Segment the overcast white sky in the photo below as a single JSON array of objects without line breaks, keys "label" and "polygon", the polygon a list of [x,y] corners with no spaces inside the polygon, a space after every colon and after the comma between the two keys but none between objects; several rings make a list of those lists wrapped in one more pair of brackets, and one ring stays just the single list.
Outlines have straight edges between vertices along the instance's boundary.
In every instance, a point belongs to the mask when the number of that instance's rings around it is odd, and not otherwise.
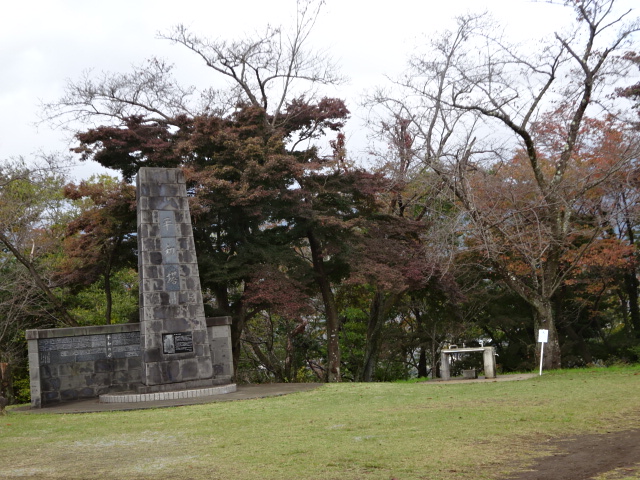
[{"label": "overcast white sky", "polygon": [[[288,25],[295,17],[295,0],[180,0],[112,0],[102,1],[80,0],[9,0],[3,4],[0,20],[0,161],[20,155],[28,157],[39,151],[52,152],[69,150],[65,132],[51,129],[48,125],[37,125],[40,101],[52,102],[60,97],[67,79],[77,79],[84,70],[124,72],[151,56],[159,56],[175,64],[179,76],[187,83],[203,84],[209,72],[184,48],[156,38],[156,34],[181,22],[203,36],[231,38],[271,25]],[[396,76],[401,72],[409,55],[438,31],[451,26],[454,16],[471,11],[489,10],[521,39],[535,38],[558,29],[573,19],[569,11],[557,5],[527,0],[378,0],[327,0],[315,29],[314,44],[327,49],[340,65],[342,74],[350,78],[349,83],[333,94],[347,100],[348,106],[355,115],[350,123],[351,152],[364,148],[362,137],[355,133],[359,128],[357,103],[362,92],[385,82],[385,75]],[[76,170],[76,175],[83,178],[96,171],[96,166],[84,165]],[[622,5],[633,6],[634,1],[620,0]]]}]

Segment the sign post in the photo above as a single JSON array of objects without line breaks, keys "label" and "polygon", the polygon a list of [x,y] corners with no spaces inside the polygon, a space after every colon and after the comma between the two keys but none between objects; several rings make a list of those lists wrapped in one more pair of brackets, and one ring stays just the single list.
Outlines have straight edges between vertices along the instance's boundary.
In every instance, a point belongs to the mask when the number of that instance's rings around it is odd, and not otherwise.
[{"label": "sign post", "polygon": [[544,348],[544,344],[548,342],[548,330],[546,329],[539,329],[538,342],[542,343],[541,344],[540,368],[540,372],[539,374],[541,377],[542,373],[543,360]]}]

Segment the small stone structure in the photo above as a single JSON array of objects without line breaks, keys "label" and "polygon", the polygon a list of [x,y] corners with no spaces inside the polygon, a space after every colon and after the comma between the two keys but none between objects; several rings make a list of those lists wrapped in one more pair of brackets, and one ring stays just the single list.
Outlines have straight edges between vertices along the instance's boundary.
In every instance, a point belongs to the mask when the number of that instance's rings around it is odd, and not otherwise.
[{"label": "small stone structure", "polygon": [[[456,354],[471,352],[483,352],[485,379],[496,378],[495,353],[495,347],[487,347],[456,348],[442,349],[441,352],[441,357],[440,376],[442,380],[450,380],[450,369],[449,356]],[[473,377],[469,374],[465,375],[465,378],[478,378],[474,371]]]},{"label": "small stone structure", "polygon": [[463,375],[463,378],[466,379],[477,379],[478,377],[478,375],[476,369],[466,369],[462,371]]},{"label": "small stone structure", "polygon": [[183,398],[235,391],[235,384],[231,383],[233,371],[231,348],[230,317],[205,318],[184,176],[180,169],[158,168],[140,168],[137,177],[138,256],[140,294],[140,323],[27,331],[29,354],[32,406],[37,407],[54,402],[97,397],[106,402],[120,402]]}]

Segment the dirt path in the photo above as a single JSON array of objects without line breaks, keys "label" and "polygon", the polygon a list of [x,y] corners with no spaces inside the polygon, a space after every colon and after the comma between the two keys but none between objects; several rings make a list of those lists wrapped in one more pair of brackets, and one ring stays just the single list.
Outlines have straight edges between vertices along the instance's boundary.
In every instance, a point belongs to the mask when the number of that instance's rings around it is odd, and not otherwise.
[{"label": "dirt path", "polygon": [[640,429],[630,430],[599,435],[581,435],[553,441],[550,446],[558,451],[554,455],[541,458],[534,464],[521,473],[509,477],[503,480],[587,480],[606,473],[606,480],[625,479],[640,479]]}]

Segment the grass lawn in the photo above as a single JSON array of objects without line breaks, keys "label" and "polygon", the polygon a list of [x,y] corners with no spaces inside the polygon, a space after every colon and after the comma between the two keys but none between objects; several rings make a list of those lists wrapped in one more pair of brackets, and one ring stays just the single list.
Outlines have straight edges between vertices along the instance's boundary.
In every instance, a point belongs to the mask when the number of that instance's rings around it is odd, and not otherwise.
[{"label": "grass lawn", "polygon": [[556,437],[576,434],[599,433],[640,428],[640,366],[554,371],[531,380],[447,385],[433,383],[328,384],[315,390],[281,397],[152,410],[68,415],[41,414],[31,415],[14,411],[0,418],[0,478],[58,479],[226,479],[399,479],[489,479],[502,477],[517,467],[549,451],[548,441]]}]

